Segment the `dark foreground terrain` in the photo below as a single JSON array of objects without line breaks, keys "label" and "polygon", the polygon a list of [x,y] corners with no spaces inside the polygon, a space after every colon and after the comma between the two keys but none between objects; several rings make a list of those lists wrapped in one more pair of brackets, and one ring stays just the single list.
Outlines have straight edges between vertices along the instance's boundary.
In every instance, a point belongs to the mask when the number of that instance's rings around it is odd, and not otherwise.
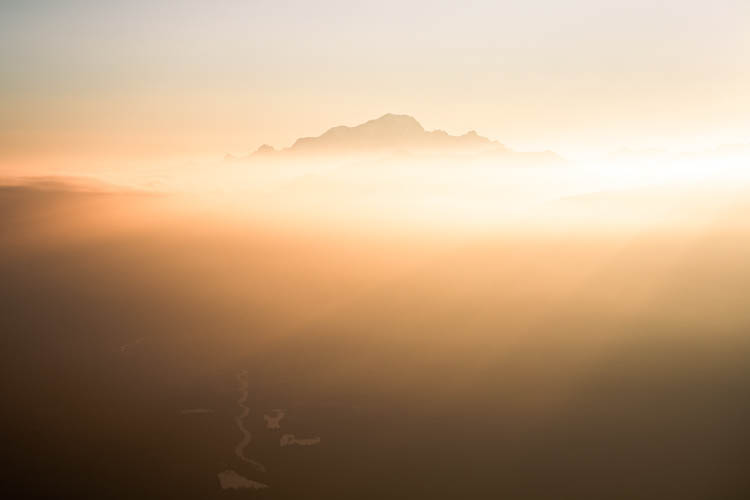
[{"label": "dark foreground terrain", "polygon": [[[354,231],[274,229],[257,221],[221,222],[210,215],[194,216],[166,208],[161,197],[79,191],[49,185],[0,188],[0,309],[3,454],[2,486],[12,498],[46,498],[491,499],[750,499],[750,227],[747,206],[735,204],[710,221],[670,228],[564,229],[537,234],[504,232],[459,238]],[[252,437],[243,454],[266,467],[264,473],[235,453],[243,436],[236,420],[242,413],[241,371],[246,370],[248,415],[241,421]],[[228,469],[269,488],[222,490],[217,475]],[[284,410],[279,429],[268,429],[262,415]],[[279,446],[284,434],[321,442]]]}]

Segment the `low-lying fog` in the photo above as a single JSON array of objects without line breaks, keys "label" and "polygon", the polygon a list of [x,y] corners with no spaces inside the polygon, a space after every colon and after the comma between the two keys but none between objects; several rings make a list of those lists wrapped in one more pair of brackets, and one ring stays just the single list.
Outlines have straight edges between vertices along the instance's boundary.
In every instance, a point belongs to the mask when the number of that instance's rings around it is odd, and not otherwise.
[{"label": "low-lying fog", "polygon": [[26,494],[107,498],[525,498],[627,499],[743,498],[749,493],[750,343],[750,188],[737,159],[713,166],[707,159],[603,168],[566,164],[531,166],[495,165],[397,158],[386,162],[365,161],[352,167],[323,162],[280,167],[268,163],[233,161],[131,181],[102,176],[103,182],[70,178],[8,179],[0,190],[0,315],[5,444],[13,458],[6,473],[18,498]]}]

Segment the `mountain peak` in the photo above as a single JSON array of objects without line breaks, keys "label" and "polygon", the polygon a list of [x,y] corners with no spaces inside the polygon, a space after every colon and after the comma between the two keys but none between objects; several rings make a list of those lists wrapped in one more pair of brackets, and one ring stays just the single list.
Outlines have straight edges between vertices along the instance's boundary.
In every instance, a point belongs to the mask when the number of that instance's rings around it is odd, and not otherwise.
[{"label": "mountain peak", "polygon": [[424,131],[424,129],[420,123],[416,119],[409,115],[388,113],[378,118],[369,121],[359,126],[375,125],[408,127]]}]

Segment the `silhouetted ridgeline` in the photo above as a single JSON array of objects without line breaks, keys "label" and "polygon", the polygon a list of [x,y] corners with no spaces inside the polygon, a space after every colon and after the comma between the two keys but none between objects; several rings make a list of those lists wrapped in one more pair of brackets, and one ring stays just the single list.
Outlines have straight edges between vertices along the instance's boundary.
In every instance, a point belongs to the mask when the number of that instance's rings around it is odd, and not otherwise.
[{"label": "silhouetted ridgeline", "polygon": [[[563,160],[551,151],[536,153],[514,152],[500,143],[481,136],[473,130],[459,136],[453,136],[442,130],[426,131],[416,119],[410,116],[390,113],[356,126],[337,126],[316,137],[305,137],[297,139],[292,146],[278,150],[267,144],[263,144],[247,158],[256,161],[278,160],[314,156],[364,155],[396,153],[429,154],[454,154],[486,156],[497,161],[517,161],[523,164],[546,163],[558,163]],[[231,161],[237,158],[226,158]]]}]

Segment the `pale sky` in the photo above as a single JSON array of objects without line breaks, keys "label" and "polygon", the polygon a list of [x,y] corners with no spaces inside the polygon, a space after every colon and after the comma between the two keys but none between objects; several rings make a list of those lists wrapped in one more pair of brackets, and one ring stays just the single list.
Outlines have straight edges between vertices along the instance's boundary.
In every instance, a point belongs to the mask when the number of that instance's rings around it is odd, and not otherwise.
[{"label": "pale sky", "polygon": [[286,147],[298,137],[319,134],[335,124],[353,125],[389,112],[414,115],[427,129],[440,128],[456,134],[472,129],[518,149],[553,149],[562,153],[635,147],[695,148],[730,142],[750,142],[750,3],[746,0],[574,0],[478,1],[469,2],[382,0],[377,2],[313,1],[27,1],[4,0],[0,6],[0,161],[21,161],[26,157],[85,155],[94,156],[215,155],[248,153],[262,143]]}]

